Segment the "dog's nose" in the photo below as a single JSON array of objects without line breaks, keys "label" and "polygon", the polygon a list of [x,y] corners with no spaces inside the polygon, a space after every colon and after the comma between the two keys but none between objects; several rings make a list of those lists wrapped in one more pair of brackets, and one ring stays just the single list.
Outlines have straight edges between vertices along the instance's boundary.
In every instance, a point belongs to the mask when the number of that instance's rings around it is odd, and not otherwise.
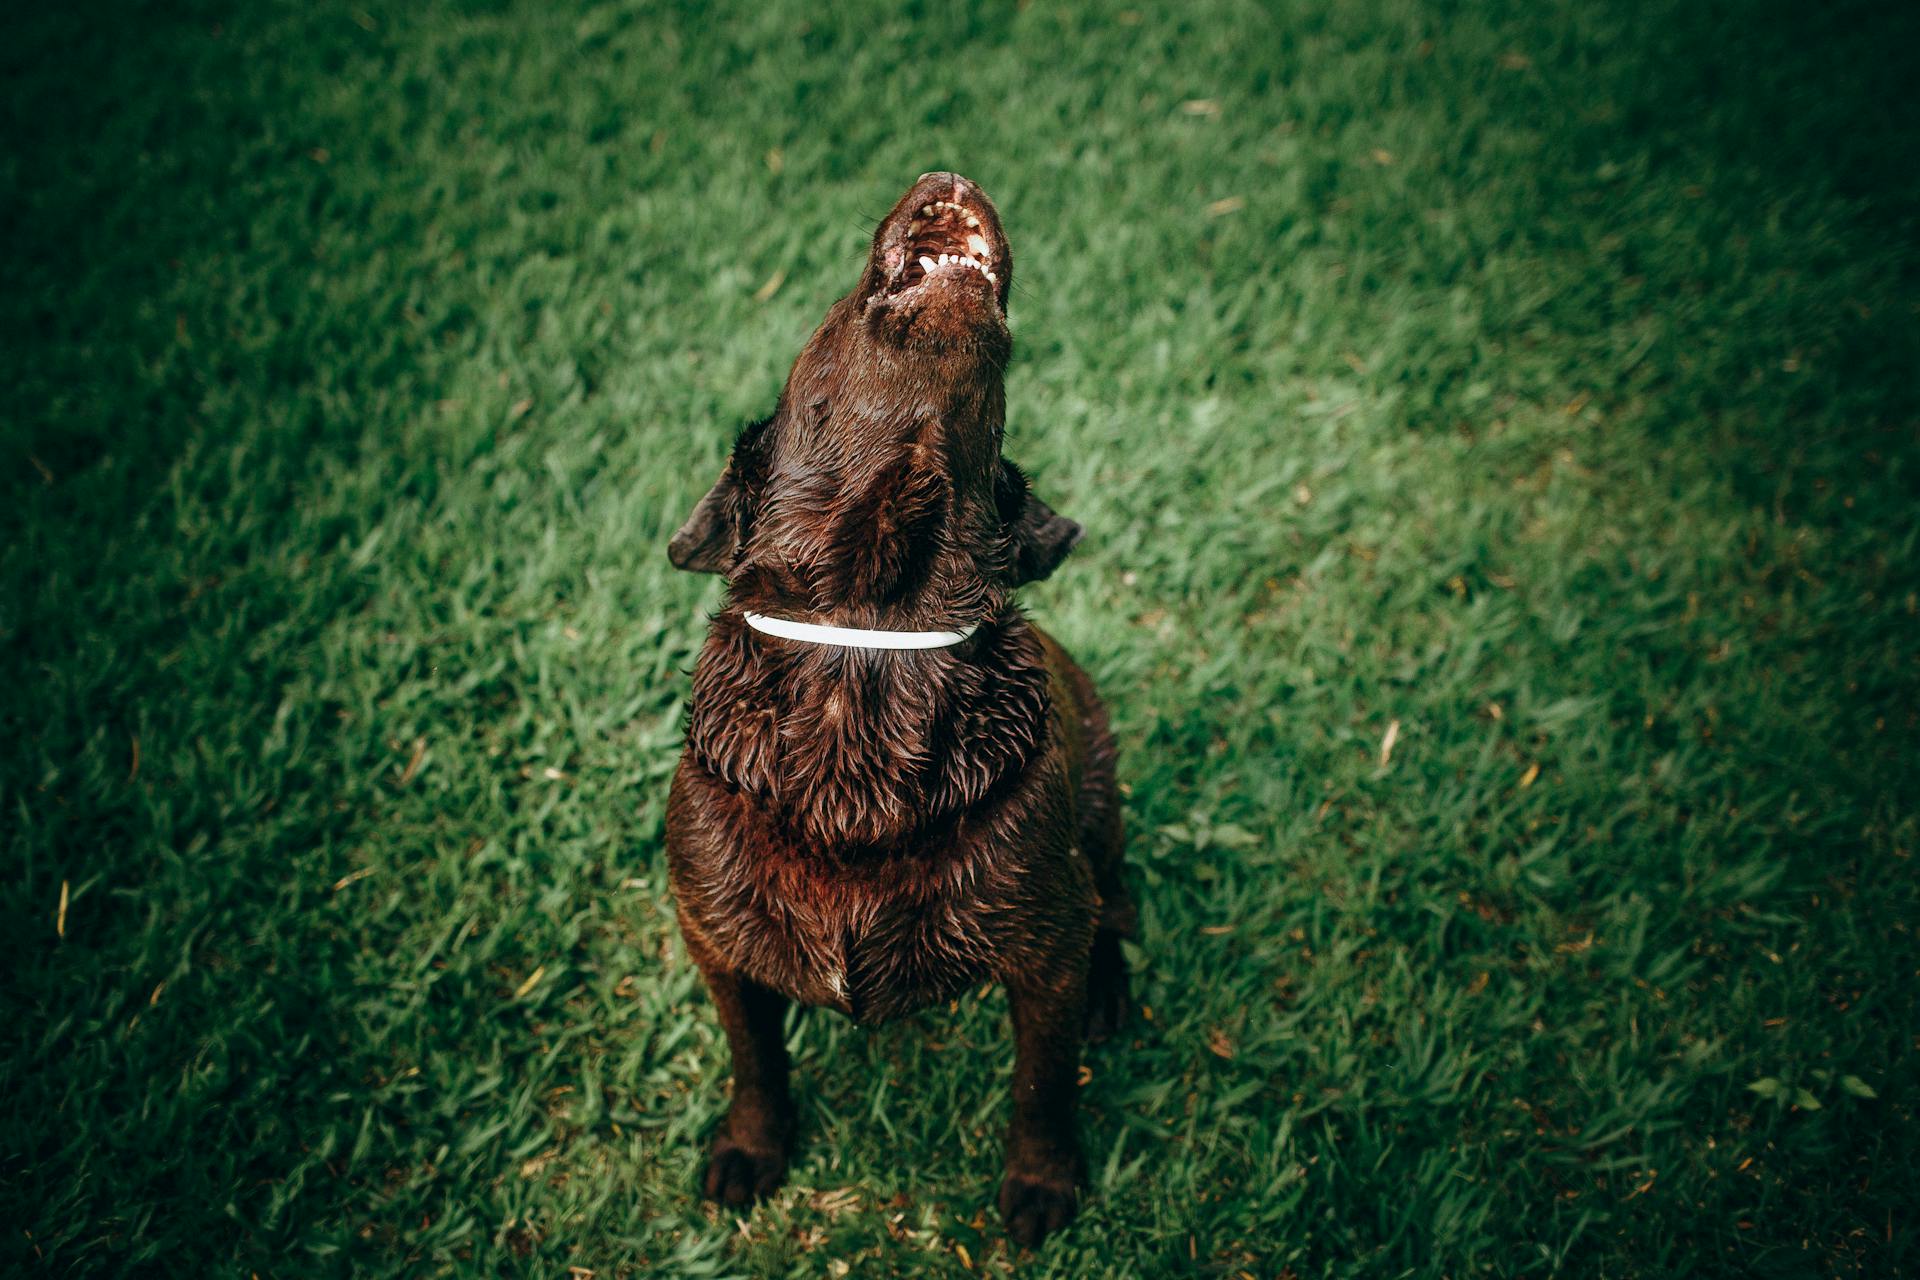
[{"label": "dog's nose", "polygon": [[951,198],[957,202],[963,200],[965,196],[976,189],[975,184],[961,175],[948,171],[930,171],[921,175],[916,181],[916,186],[934,179],[951,187]]}]

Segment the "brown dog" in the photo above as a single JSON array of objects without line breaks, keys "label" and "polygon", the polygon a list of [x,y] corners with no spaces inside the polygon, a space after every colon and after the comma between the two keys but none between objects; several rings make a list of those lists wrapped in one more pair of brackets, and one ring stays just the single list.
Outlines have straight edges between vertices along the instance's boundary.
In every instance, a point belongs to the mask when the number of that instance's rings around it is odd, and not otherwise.
[{"label": "brown dog", "polygon": [[1082,1035],[1109,1032],[1127,1011],[1127,975],[1119,941],[1133,923],[1122,875],[1114,745],[1092,683],[1056,643],[1021,616],[1011,592],[1053,571],[1082,532],[1030,493],[1020,471],[1001,457],[1011,256],[995,209],[976,185],[952,173],[924,175],[878,227],[860,285],[834,305],[795,363],[774,415],[742,432],[725,471],[668,548],[678,568],[725,574],[730,589],[697,662],[685,749],[668,802],[667,849],[685,944],[704,975],[733,1052],[734,1095],[703,1176],[704,1194],[735,1206],[772,1191],[784,1177],[794,1125],[781,1020],[789,1001],[834,1008],[864,1023],[894,1018],[990,979],[1006,985],[1016,1041],[1013,1114],[998,1207],[1016,1240],[1034,1245],[1073,1217],[1084,1170],[1072,1115]]}]

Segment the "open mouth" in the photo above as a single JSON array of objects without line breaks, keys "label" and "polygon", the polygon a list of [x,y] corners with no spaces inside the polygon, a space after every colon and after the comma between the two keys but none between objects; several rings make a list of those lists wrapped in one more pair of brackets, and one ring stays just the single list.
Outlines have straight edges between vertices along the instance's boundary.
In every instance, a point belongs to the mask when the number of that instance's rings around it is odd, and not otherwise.
[{"label": "open mouth", "polygon": [[911,218],[905,241],[902,264],[891,283],[890,293],[898,294],[921,285],[931,277],[975,273],[984,279],[997,298],[999,278],[994,269],[995,259],[986,228],[976,214],[963,205],[949,201],[933,201],[922,206]]}]

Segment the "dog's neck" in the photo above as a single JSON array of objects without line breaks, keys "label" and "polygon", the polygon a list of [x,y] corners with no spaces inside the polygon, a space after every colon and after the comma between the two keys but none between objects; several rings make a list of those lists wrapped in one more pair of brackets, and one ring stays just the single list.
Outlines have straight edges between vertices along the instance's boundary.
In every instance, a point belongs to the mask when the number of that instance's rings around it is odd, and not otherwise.
[{"label": "dog's neck", "polygon": [[829,399],[783,405],[765,476],[753,495],[743,553],[730,578],[730,603],[761,614],[820,624],[902,631],[956,630],[992,620],[1008,603],[991,558],[1005,536],[993,492],[1004,403],[997,381],[953,402],[930,401],[924,396],[849,404]]},{"label": "dog's neck", "polygon": [[[991,504],[951,478],[952,442],[932,427],[900,433],[894,448],[833,467],[782,460],[753,516],[753,535],[697,667],[688,745],[703,767],[752,798],[794,834],[800,846],[839,858],[898,848],[912,836],[981,802],[1034,757],[1047,733],[1047,677],[1040,642],[982,559],[999,526]],[[746,611],[816,623],[907,631],[975,628],[958,644],[918,652],[822,645],[761,633],[746,624]]]},{"label": "dog's neck", "polygon": [[755,632],[733,611],[717,619],[698,664],[689,727],[689,749],[705,769],[752,799],[798,838],[800,846],[838,857],[899,848],[910,836],[973,808],[1028,763],[1045,742],[1049,701],[1045,660],[1037,634],[1014,609],[955,647],[922,652],[855,649],[795,642]]}]

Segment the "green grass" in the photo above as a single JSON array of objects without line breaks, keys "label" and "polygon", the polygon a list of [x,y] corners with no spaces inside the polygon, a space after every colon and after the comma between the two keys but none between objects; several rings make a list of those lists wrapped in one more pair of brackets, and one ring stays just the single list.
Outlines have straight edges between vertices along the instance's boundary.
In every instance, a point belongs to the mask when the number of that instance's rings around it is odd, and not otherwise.
[{"label": "green grass", "polygon": [[[1252,5],[884,7],[597,5],[55,5],[9,20],[0,160],[0,445],[0,781],[6,1025],[0,1131],[0,1267],[51,1275],[867,1276],[1891,1275],[1915,1267],[1920,686],[1920,117],[1908,78],[1920,11],[1903,5],[1309,2],[1271,15]],[[741,1220],[693,1197],[705,1136],[725,1101],[725,1049],[673,926],[659,842],[692,659],[718,585],[669,570],[663,544],[860,261],[871,220],[931,167],[975,176],[999,201],[1017,257],[1009,449],[1088,541],[1027,604],[1093,671],[1116,713],[1143,916],[1137,989],[1152,1017],[1091,1056],[1083,1122],[1095,1184],[1081,1221],[1037,1256],[1010,1256],[991,1215],[1010,1056],[997,992],[875,1032],[818,1013],[793,1023],[805,1128],[789,1189]]]}]

